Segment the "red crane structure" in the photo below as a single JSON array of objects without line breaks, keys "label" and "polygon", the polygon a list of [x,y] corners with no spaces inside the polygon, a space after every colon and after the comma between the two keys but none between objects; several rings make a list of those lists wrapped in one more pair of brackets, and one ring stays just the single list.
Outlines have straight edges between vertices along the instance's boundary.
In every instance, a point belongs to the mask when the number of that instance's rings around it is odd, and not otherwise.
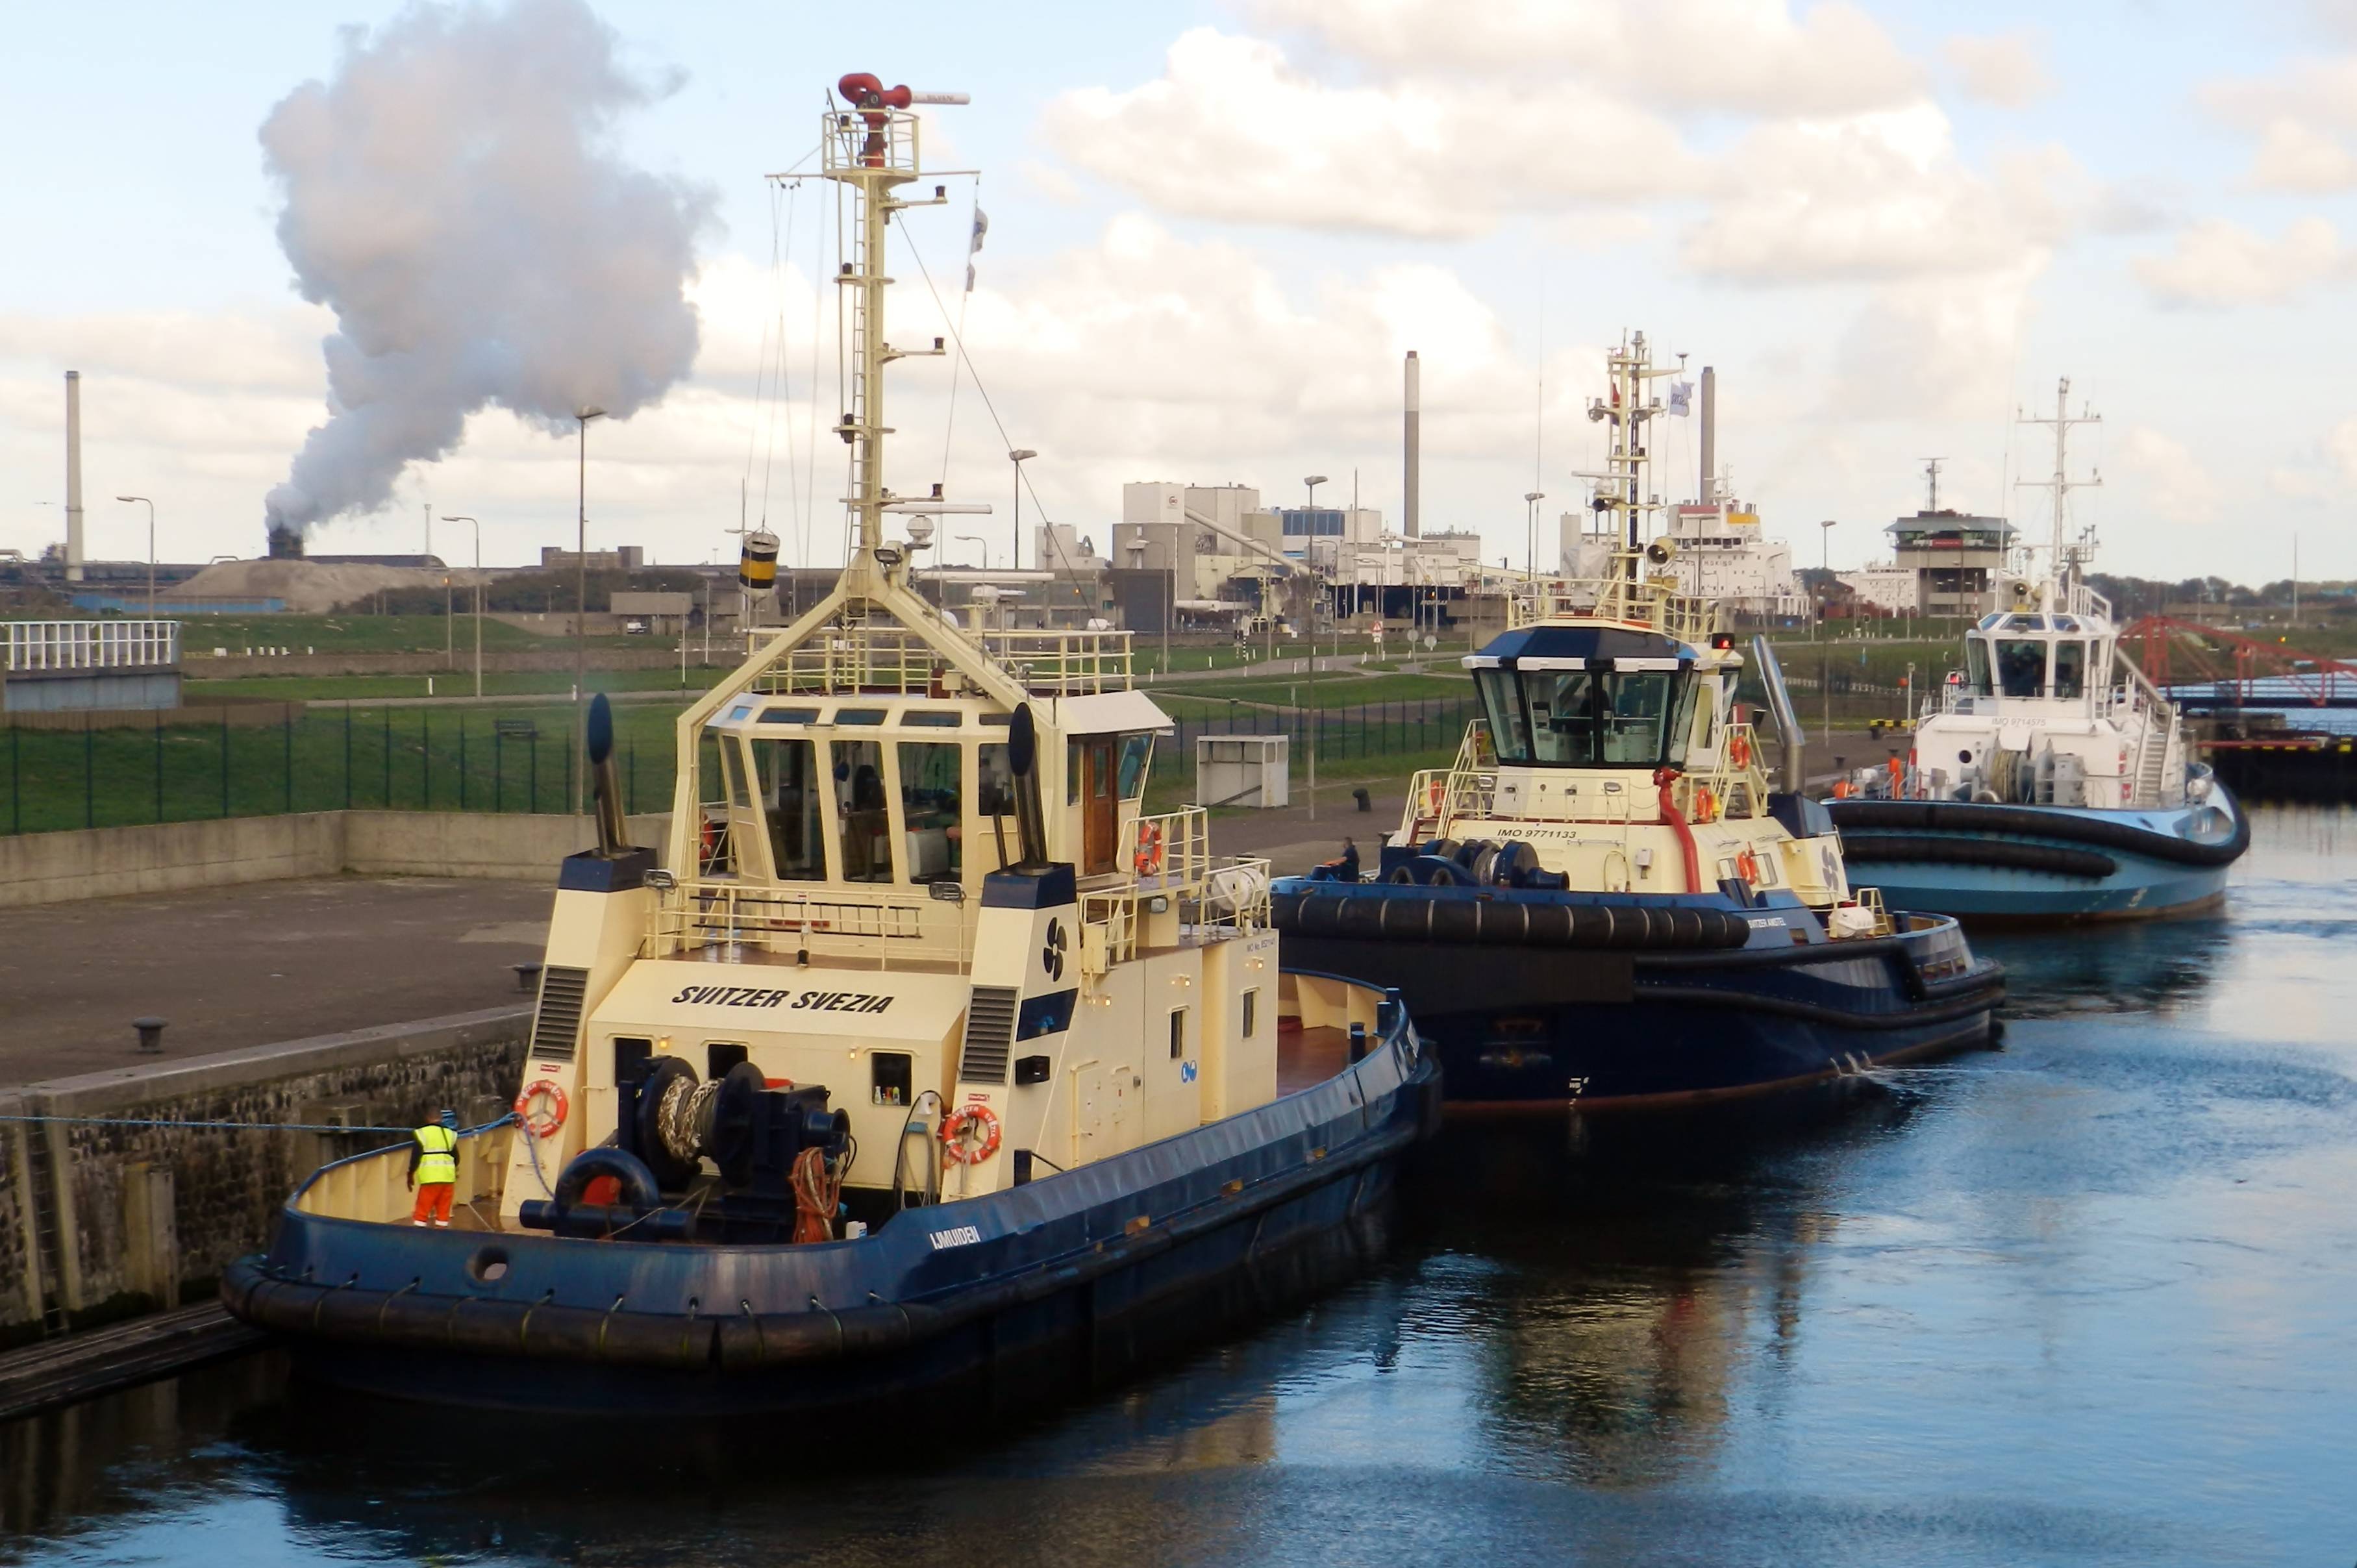
[{"label": "red crane structure", "polygon": [[2220,628],[2165,616],[2145,616],[2120,632],[2120,647],[2132,654],[2147,679],[2167,693],[2178,687],[2210,686],[2219,700],[2242,705],[2333,707],[2357,705],[2357,663],[2253,638]]}]

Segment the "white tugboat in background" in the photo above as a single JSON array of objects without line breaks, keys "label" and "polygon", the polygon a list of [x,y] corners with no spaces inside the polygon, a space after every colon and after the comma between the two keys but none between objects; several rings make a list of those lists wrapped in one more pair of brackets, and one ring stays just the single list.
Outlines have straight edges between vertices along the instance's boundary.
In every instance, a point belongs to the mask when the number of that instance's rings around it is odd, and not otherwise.
[{"label": "white tugboat in background", "polygon": [[1965,667],[1924,703],[1904,771],[1865,770],[1829,806],[1851,861],[1865,867],[1894,902],[1964,917],[2040,921],[2144,918],[2201,911],[2222,899],[2228,868],[2248,847],[2248,821],[2223,784],[2190,758],[2182,716],[2124,652],[2109,602],[2082,580],[2093,539],[2067,542],[2065,497],[2085,482],[2067,478],[2068,429],[2096,416],[2067,413],[2068,380],[2061,381],[2053,419],[2055,436],[2054,523],[2046,572],[2000,576],[1996,607],[1965,635]]}]

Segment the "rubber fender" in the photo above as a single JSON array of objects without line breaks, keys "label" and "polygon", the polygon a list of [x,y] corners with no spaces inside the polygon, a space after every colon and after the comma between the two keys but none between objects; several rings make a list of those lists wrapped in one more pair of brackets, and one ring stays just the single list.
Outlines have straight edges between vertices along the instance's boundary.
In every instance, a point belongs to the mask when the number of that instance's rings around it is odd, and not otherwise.
[{"label": "rubber fender", "polygon": [[609,1144],[587,1148],[568,1162],[554,1185],[551,1200],[560,1210],[578,1206],[590,1181],[601,1176],[612,1176],[619,1185],[620,1204],[640,1211],[660,1208],[662,1200],[657,1179],[646,1162],[628,1152]]},{"label": "rubber fender", "polygon": [[1358,940],[1425,941],[1450,945],[1501,945],[1627,950],[1732,949],[1748,943],[1749,924],[1739,913],[1712,908],[1655,907],[1651,904],[1561,904],[1547,900],[1482,899],[1370,892],[1364,893],[1279,893],[1272,898],[1273,920],[1278,931],[1305,937]]},{"label": "rubber fender", "polygon": [[2002,839],[1967,838],[1941,834],[1890,833],[1861,832],[1845,841],[1845,857],[1853,864],[1910,862],[2027,870],[2094,880],[2110,876],[2119,869],[2115,857],[2097,850]]},{"label": "rubber fender", "polygon": [[2236,811],[2234,832],[2224,842],[2204,843],[2119,822],[2072,815],[2066,811],[2002,805],[1963,802],[1853,800],[1830,802],[1828,809],[1840,830],[1924,831],[1964,834],[2010,833],[2142,854],[2179,865],[2224,865],[2242,856],[2249,843],[2248,814]]}]

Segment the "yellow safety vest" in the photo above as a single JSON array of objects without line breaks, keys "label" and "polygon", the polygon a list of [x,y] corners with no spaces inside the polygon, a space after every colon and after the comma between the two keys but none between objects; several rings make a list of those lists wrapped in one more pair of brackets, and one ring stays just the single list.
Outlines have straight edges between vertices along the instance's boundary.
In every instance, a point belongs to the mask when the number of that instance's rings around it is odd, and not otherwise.
[{"label": "yellow safety vest", "polygon": [[456,1152],[458,1135],[437,1123],[416,1128],[414,1134],[423,1151],[416,1171],[416,1180],[422,1184],[455,1183],[457,1176]]}]

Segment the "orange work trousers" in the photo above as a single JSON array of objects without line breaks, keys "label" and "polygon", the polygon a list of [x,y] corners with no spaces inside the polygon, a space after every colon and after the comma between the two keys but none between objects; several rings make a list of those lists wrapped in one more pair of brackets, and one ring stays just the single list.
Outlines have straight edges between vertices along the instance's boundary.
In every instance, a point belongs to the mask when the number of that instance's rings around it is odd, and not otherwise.
[{"label": "orange work trousers", "polygon": [[447,1226],[450,1220],[455,1183],[422,1183],[418,1185],[413,1219],[417,1225],[431,1222],[438,1226]]}]

